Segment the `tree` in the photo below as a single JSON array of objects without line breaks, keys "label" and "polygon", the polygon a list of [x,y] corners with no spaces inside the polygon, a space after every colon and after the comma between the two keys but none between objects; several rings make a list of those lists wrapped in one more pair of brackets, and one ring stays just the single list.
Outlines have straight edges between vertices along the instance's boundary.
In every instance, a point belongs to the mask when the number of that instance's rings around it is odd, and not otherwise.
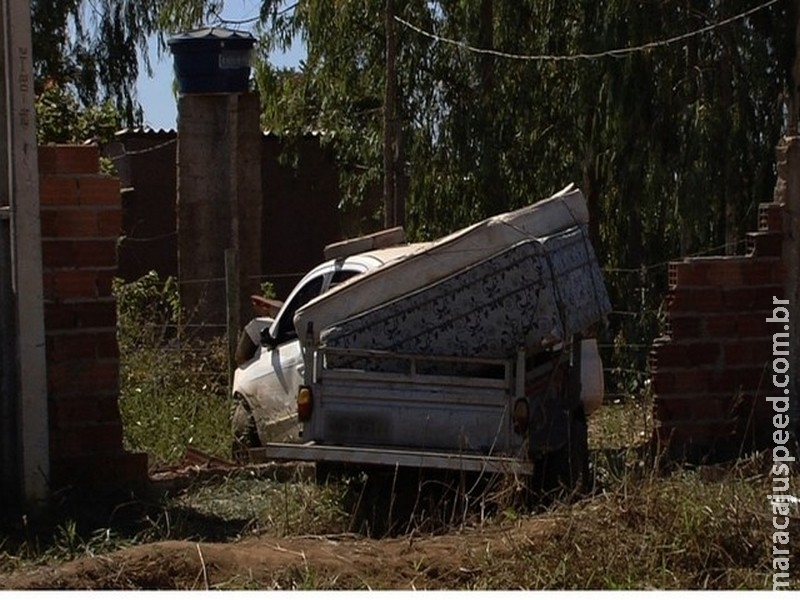
[{"label": "tree", "polygon": [[144,68],[149,69],[147,46],[148,35],[161,31],[159,16],[162,3],[156,0],[109,0],[105,2],[95,2],[91,0],[31,0],[31,10],[34,68],[38,93],[43,92],[49,85],[73,91],[82,105],[88,107],[110,99],[127,124],[131,125],[141,120],[141,111],[136,100],[135,83],[139,73],[139,55],[144,59]]},{"label": "tree", "polygon": [[35,103],[37,130],[37,140],[39,144],[54,143],[82,143],[90,139],[102,143],[110,141],[121,125],[121,117],[112,103],[108,101],[98,105],[82,106],[78,99],[72,91],[51,83],[37,95]]}]

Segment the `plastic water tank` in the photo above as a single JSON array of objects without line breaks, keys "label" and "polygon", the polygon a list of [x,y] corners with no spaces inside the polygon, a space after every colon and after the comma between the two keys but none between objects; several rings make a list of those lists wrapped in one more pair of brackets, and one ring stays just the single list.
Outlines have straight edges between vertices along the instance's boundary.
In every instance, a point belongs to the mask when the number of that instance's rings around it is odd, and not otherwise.
[{"label": "plastic water tank", "polygon": [[234,93],[248,91],[251,62],[255,39],[250,33],[222,28],[202,28],[173,36],[167,41],[174,58],[174,69],[180,93]]}]

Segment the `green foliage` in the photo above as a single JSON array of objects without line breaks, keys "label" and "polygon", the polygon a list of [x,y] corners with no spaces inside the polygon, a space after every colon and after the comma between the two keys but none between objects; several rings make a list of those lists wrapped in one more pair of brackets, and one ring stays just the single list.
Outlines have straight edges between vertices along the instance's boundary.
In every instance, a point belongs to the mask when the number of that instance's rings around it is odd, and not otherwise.
[{"label": "green foliage", "polygon": [[35,106],[37,129],[37,140],[39,144],[56,143],[82,143],[91,139],[97,143],[105,143],[110,141],[121,126],[121,118],[113,104],[109,101],[96,105],[82,106],[75,94],[68,89],[52,83],[36,96]]},{"label": "green foliage", "polygon": [[227,368],[227,346],[224,339],[205,340],[194,338],[183,322],[176,281],[171,277],[162,282],[154,271],[137,281],[126,284],[119,280],[115,281],[114,288],[118,309],[118,337],[120,349],[120,409],[124,430],[124,443],[130,451],[148,452],[153,465],[174,464],[182,458],[187,447],[192,446],[219,456],[230,456],[230,438]]},{"label": "green foliage", "polygon": [[159,12],[163,2],[156,0],[111,0],[104,2],[95,2],[88,0],[31,0],[31,19],[35,78],[38,92],[53,84],[74,89],[82,106],[89,107],[109,99],[127,126],[131,126],[141,121],[141,110],[136,102],[135,83],[140,71],[140,55],[144,60],[144,68],[149,71],[147,43],[148,36],[159,31]]},{"label": "green foliage", "polygon": [[265,281],[261,283],[260,288],[261,294],[264,298],[269,299],[276,299],[276,293],[275,288],[273,283],[269,281]]}]

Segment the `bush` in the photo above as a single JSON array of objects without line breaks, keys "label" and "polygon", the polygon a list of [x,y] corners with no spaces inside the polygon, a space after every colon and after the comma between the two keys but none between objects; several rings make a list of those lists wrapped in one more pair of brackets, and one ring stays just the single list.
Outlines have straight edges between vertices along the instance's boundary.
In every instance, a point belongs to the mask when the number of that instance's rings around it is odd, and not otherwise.
[{"label": "bush", "polygon": [[127,450],[148,453],[154,467],[174,463],[182,457],[189,446],[226,458],[230,456],[230,438],[227,369],[227,347],[224,337],[206,340],[193,337],[182,318],[177,282],[172,277],[162,281],[154,271],[129,284],[117,279],[114,286],[118,312],[118,338],[120,350],[120,408],[124,431],[124,440]]}]

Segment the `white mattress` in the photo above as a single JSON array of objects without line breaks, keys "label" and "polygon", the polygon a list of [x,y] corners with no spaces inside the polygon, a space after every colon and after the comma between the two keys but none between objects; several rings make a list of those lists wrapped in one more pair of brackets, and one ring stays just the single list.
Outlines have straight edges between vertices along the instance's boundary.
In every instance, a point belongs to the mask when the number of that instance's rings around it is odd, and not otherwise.
[{"label": "white mattress", "polygon": [[[575,225],[588,223],[588,211],[582,192],[570,186],[551,197],[519,210],[495,216],[470,226],[424,246],[411,254],[347,281],[302,307],[295,313],[294,321],[298,332],[307,332],[309,323],[313,323],[315,342],[319,341],[320,332],[334,324],[438,281],[482,261],[519,242],[533,238],[541,238]],[[301,343],[306,342],[301,335]]]}]

